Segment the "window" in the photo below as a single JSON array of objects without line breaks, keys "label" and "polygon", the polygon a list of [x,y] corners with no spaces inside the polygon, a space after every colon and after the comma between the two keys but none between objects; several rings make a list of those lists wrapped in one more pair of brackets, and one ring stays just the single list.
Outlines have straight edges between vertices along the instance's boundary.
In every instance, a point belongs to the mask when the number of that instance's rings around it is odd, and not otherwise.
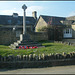
[{"label": "window", "polygon": [[67,34],[71,34],[72,30],[68,28],[66,29],[64,29],[64,33]]},{"label": "window", "polygon": [[64,36],[62,37],[67,38],[71,38],[72,36],[72,29],[68,28],[67,28],[65,29],[64,30],[64,35],[63,33]]},{"label": "window", "polygon": [[66,34],[69,34],[69,29],[66,29]]},{"label": "window", "polygon": [[66,29],[65,30],[65,34],[71,34],[72,30],[68,28]]}]

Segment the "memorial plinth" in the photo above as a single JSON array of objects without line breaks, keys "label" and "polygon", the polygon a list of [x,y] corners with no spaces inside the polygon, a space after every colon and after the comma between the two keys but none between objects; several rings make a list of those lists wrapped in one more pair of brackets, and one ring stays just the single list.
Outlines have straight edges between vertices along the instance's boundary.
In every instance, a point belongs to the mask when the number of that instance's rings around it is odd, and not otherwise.
[{"label": "memorial plinth", "polygon": [[[27,48],[31,47],[35,47],[35,46],[39,48],[40,47],[45,47],[40,44],[36,42],[31,40],[29,35],[27,34],[21,34],[20,36],[20,40],[16,40],[18,41],[13,43],[15,44],[11,44],[10,48],[14,49],[25,49],[25,47],[29,47]],[[22,48],[20,48],[20,47],[21,47]]]},{"label": "memorial plinth", "polygon": [[25,48],[26,46],[29,47],[35,47],[33,46],[40,47],[44,47],[40,44],[38,44],[38,43],[31,40],[29,34],[27,34],[26,27],[26,14],[25,9],[26,11],[27,7],[25,4],[22,6],[23,11],[24,9],[23,22],[23,34],[20,34],[20,41],[19,39],[16,43],[15,41],[13,45],[12,43],[10,47],[14,49],[17,49],[21,47]]}]

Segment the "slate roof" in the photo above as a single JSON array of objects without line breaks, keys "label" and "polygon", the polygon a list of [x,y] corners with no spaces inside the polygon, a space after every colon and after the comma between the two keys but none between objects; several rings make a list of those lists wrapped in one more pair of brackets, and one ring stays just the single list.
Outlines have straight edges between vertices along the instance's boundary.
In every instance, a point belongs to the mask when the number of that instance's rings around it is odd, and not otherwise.
[{"label": "slate roof", "polygon": [[40,15],[44,20],[47,24],[56,25],[64,25],[59,21],[67,19],[65,17],[61,17],[49,16]]},{"label": "slate roof", "polygon": [[68,21],[69,20],[75,20],[75,16],[69,16],[71,17],[66,17]]},{"label": "slate roof", "polygon": [[[3,26],[10,25],[12,26],[13,25],[23,25],[23,16],[13,17],[14,16],[4,15],[0,15],[0,25],[5,25]],[[35,21],[36,22],[34,18],[32,17],[28,17],[27,15],[26,20],[26,25],[35,25]]]},{"label": "slate roof", "polygon": [[75,25],[75,22],[73,22],[73,25]]},{"label": "slate roof", "polygon": [[62,24],[65,25],[72,25],[74,22],[74,20],[66,20],[68,19],[64,20]]}]

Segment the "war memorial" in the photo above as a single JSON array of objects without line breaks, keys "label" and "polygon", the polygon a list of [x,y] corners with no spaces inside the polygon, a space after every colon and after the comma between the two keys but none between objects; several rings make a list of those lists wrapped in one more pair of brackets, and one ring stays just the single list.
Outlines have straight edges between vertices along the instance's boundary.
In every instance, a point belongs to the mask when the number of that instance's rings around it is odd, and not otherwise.
[{"label": "war memorial", "polygon": [[[60,66],[67,65],[75,65],[75,52],[70,52],[72,53],[66,54],[64,51],[63,54],[55,53],[57,54],[51,53],[50,53],[46,55],[43,53],[44,54],[35,55],[37,54],[22,55],[18,55],[16,56],[12,55],[4,56],[0,56],[0,68],[36,68],[47,67],[58,66],[62,65]],[[26,12],[27,6],[24,4],[22,7],[23,11],[24,9],[23,22],[23,31],[21,35],[20,33],[20,39],[16,41],[18,42],[14,42],[14,44],[12,44],[11,43],[10,48],[14,50],[23,49],[39,48],[46,47],[41,45],[43,44],[40,44],[37,42],[31,40],[30,36],[27,32],[26,25]],[[58,41],[54,41],[56,42],[63,43],[69,45],[74,45],[75,47],[75,44],[67,42]]]},{"label": "war memorial", "polygon": [[12,43],[10,47],[14,49],[19,48],[33,48],[31,47],[35,48],[40,47],[44,47],[42,45],[37,43],[38,42],[35,42],[30,39],[30,35],[27,34],[26,25],[26,12],[27,6],[24,4],[22,7],[23,11],[24,10],[23,23],[23,34],[20,34],[20,40],[19,40],[13,44]]}]

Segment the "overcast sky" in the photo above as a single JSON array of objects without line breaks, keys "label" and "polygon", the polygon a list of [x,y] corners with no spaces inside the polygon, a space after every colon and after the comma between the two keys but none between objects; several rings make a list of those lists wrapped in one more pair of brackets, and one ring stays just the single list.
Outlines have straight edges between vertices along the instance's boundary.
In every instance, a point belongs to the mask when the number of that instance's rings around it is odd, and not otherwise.
[{"label": "overcast sky", "polygon": [[32,12],[35,11],[37,11],[37,16],[41,15],[56,16],[62,17],[75,16],[75,1],[0,1],[0,15],[12,15],[13,13],[17,13],[20,15],[18,16],[23,16],[23,12],[22,5],[25,4],[27,6],[26,13],[27,16],[32,16]]}]

